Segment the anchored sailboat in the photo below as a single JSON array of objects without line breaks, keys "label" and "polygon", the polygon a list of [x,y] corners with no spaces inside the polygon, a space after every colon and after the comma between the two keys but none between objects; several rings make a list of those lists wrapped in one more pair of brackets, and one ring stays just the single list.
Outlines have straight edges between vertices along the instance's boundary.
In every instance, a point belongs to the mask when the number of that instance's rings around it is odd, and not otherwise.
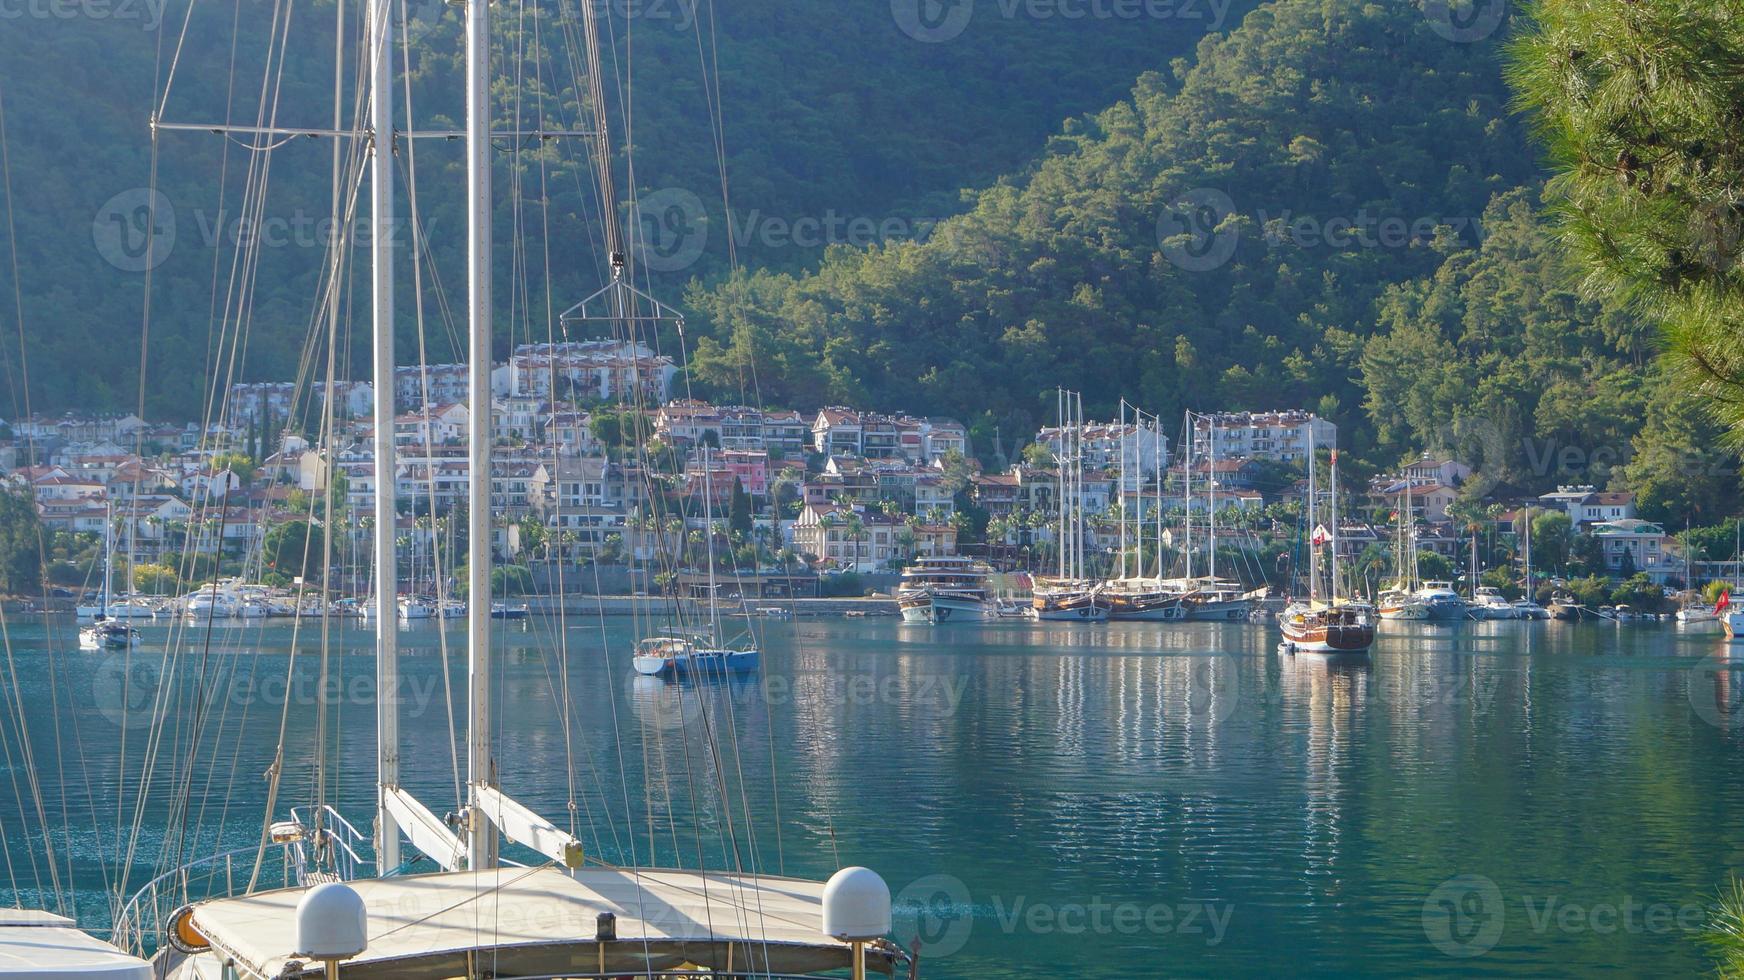
[{"label": "anchored sailboat", "polygon": [[[1338,560],[1337,451],[1332,450],[1331,463],[1332,484],[1330,528],[1316,524],[1316,465],[1312,432],[1309,432],[1307,526],[1311,528],[1309,555],[1309,601],[1292,603],[1281,616],[1282,651],[1291,654],[1302,652],[1344,654],[1365,654],[1373,644],[1375,637],[1375,614],[1371,605],[1341,596]],[[1324,546],[1329,552],[1329,588],[1327,601],[1321,601],[1319,594],[1319,552]]]}]

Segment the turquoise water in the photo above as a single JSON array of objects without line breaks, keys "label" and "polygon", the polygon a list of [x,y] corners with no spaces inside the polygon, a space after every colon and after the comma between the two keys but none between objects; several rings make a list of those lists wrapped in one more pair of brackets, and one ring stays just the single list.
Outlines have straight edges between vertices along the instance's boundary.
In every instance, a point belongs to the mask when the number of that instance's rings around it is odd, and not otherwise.
[{"label": "turquoise water", "polygon": [[[760,623],[765,653],[759,678],[684,684],[633,677],[627,667],[630,621],[499,624],[497,751],[501,783],[515,796],[573,828],[605,860],[741,866],[819,877],[846,863],[879,869],[898,896],[897,934],[922,937],[924,977],[1231,975],[1456,975],[1693,974],[1709,969],[1693,932],[1719,884],[1744,861],[1744,684],[1718,637],[1659,625],[1477,623],[1456,628],[1390,623],[1370,658],[1351,662],[1277,655],[1273,629],[1243,625],[909,627],[886,619]],[[371,636],[336,628],[329,647],[339,683],[318,697],[319,634],[280,625],[185,633],[167,658],[168,627],[146,626],[147,643],[128,660],[76,651],[71,623],[7,623],[18,697],[2,707],[0,801],[9,888],[28,902],[51,890],[40,834],[45,820],[85,922],[101,927],[126,841],[135,840],[129,883],[138,884],[166,854],[196,856],[256,840],[281,721],[287,749],[277,815],[322,796],[367,828],[374,770]],[[438,630],[404,629],[404,780],[437,812],[455,808],[457,792]],[[315,731],[326,702],[327,791],[314,790]],[[40,814],[24,774],[20,708],[43,794]],[[464,682],[460,634],[450,632],[451,684]],[[172,725],[144,725],[159,698]]]}]

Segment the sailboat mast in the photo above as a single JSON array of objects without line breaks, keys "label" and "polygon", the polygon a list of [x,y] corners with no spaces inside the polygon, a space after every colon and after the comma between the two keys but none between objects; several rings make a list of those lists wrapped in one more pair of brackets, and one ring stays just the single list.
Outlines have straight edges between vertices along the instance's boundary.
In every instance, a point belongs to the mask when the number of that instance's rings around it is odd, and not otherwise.
[{"label": "sailboat mast", "polygon": [[1208,506],[1208,577],[1215,582],[1217,573],[1216,568],[1216,512],[1217,462],[1216,439],[1217,424],[1215,416],[1206,416],[1208,432],[1209,456],[1209,467],[1207,484]]},{"label": "sailboat mast", "polygon": [[1129,477],[1128,434],[1126,426],[1127,403],[1122,399],[1120,405],[1120,416],[1118,426],[1120,453],[1117,493],[1119,504],[1119,544],[1120,566],[1118,577],[1124,579],[1127,575],[1127,527],[1129,519],[1126,490]]},{"label": "sailboat mast", "polygon": [[704,514],[708,569],[709,605],[711,644],[718,649],[721,643],[716,594],[716,578],[712,507],[712,464],[708,446],[703,446]]},{"label": "sailboat mast", "polygon": [[1056,475],[1058,522],[1057,548],[1058,560],[1058,577],[1065,580],[1067,565],[1066,503],[1067,495],[1067,456],[1068,452],[1064,389],[1056,388],[1056,420],[1058,427],[1059,450],[1056,454]]},{"label": "sailboat mast", "polygon": [[1336,604],[1339,587],[1338,542],[1338,481],[1337,477],[1338,449],[1333,448],[1330,455],[1330,481],[1331,485],[1330,508],[1331,512],[1329,534],[1330,557],[1329,561],[1330,575],[1330,601]]},{"label": "sailboat mast", "polygon": [[470,419],[469,429],[468,652],[469,707],[467,745],[470,816],[467,846],[469,865],[474,870],[494,868],[497,864],[495,828],[481,807],[480,790],[492,786],[491,715],[491,506],[491,338],[492,330],[491,259],[490,28],[489,0],[467,0],[466,35],[466,135],[468,226],[469,385]]},{"label": "sailboat mast", "polygon": [[110,592],[112,583],[113,521],[113,510],[112,505],[106,504],[104,547],[104,574],[99,614],[106,619],[108,615],[110,600]]},{"label": "sailboat mast", "polygon": [[1186,451],[1182,461],[1183,467],[1183,554],[1184,558],[1183,577],[1189,581],[1193,576],[1191,504],[1192,500],[1191,463],[1194,447],[1193,415],[1189,410],[1183,417],[1183,436],[1186,446]]},{"label": "sailboat mast", "polygon": [[398,720],[396,498],[397,459],[393,433],[396,408],[394,333],[394,236],[395,206],[393,186],[393,17],[391,0],[369,0],[371,78],[370,139],[373,379],[374,391],[374,540],[376,560],[376,599],[375,634],[377,689],[378,795],[377,832],[378,873],[389,874],[400,865],[400,830],[386,803],[388,791],[399,785]]},{"label": "sailboat mast", "polygon": [[1164,552],[1164,540],[1166,532],[1163,513],[1163,499],[1165,484],[1167,462],[1162,445],[1162,430],[1160,417],[1153,417],[1153,451],[1156,473],[1155,521],[1156,531],[1156,574],[1159,585],[1164,576],[1163,558]]},{"label": "sailboat mast", "polygon": [[1317,465],[1313,426],[1309,425],[1307,455],[1308,483],[1306,521],[1309,545],[1309,597],[1311,605],[1318,598],[1318,554],[1316,512],[1316,473]]}]

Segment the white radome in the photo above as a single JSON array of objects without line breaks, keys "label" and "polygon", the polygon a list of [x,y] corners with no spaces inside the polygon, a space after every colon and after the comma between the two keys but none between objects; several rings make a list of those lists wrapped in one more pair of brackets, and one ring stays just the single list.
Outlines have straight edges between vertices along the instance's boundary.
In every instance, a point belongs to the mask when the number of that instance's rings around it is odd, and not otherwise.
[{"label": "white radome", "polygon": [[354,889],[344,883],[327,882],[310,889],[298,902],[295,919],[295,954],[319,961],[331,961],[347,959],[360,955],[367,947],[367,912],[363,899]]},{"label": "white radome", "polygon": [[864,867],[849,867],[836,872],[826,884],[822,894],[822,911],[823,933],[829,937],[844,941],[871,941],[889,934],[891,927],[891,896],[888,886],[876,872]]}]

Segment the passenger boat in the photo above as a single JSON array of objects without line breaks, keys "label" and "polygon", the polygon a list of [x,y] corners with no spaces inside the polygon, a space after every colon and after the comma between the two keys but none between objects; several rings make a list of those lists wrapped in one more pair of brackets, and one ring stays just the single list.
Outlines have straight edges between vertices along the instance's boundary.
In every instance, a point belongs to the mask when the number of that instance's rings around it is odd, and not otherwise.
[{"label": "passenger boat", "polygon": [[904,622],[937,624],[986,622],[999,618],[996,604],[986,586],[993,570],[979,560],[959,557],[930,557],[919,559],[903,570],[897,598]]}]

